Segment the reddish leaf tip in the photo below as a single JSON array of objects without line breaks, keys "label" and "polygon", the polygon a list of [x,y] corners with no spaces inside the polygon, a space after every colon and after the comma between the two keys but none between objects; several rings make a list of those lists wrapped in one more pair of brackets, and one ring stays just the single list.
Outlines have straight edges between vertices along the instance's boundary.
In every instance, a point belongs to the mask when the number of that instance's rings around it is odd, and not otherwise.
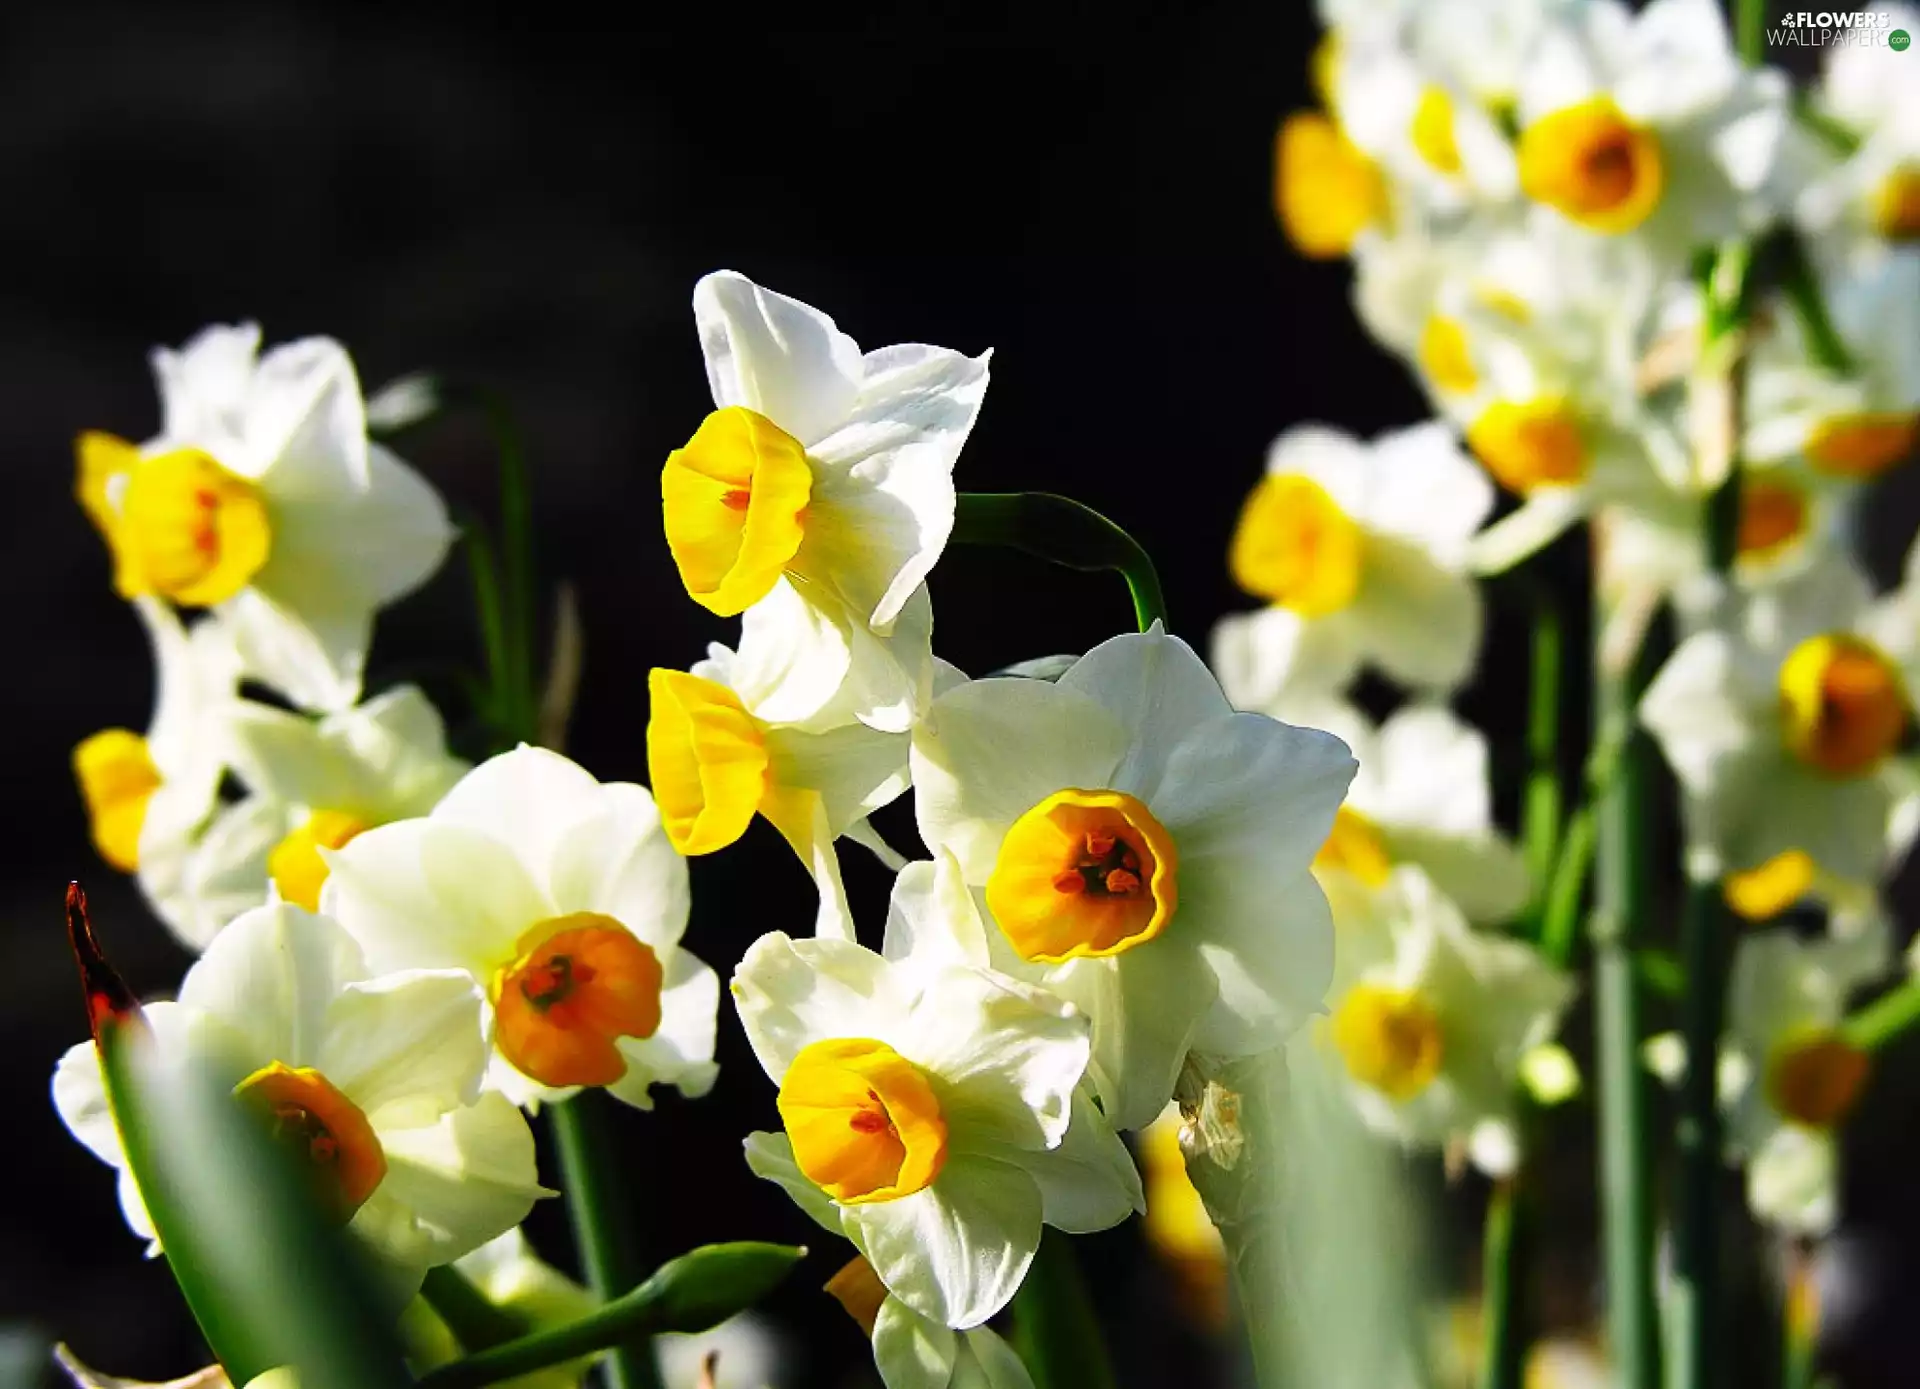
[{"label": "reddish leaf tip", "polygon": [[137,999],[105,958],[93,930],[87,908],[86,894],[77,881],[69,882],[66,895],[66,916],[69,941],[75,957],[87,1003],[90,1027],[97,1042],[103,1029],[108,1022],[140,1016]]}]

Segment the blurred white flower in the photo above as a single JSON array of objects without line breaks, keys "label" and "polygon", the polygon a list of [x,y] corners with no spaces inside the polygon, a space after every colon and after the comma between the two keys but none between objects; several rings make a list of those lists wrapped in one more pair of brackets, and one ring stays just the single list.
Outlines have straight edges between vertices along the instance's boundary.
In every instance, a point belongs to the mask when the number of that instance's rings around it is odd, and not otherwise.
[{"label": "blurred white flower", "polygon": [[[479,1024],[482,1000],[471,979],[456,971],[420,971],[374,978],[356,944],[330,919],[277,903],[238,918],[185,975],[177,1002],[151,1004],[144,1012],[161,1047],[188,1048],[231,1075],[239,1099],[263,1107],[276,1137],[307,1163],[322,1200],[387,1266],[399,1302],[410,1296],[427,1268],[456,1259],[518,1224],[545,1191],[537,1183],[533,1138],[522,1116],[505,1099],[480,1091],[488,1059]],[[120,1172],[121,1205],[134,1232],[153,1238],[152,1227],[125,1160],[106,1096],[97,1049],[89,1041],[69,1049],[56,1069],[52,1095],[63,1121],[83,1145]]]},{"label": "blurred white flower", "polygon": [[1325,897],[1307,871],[1355,771],[1349,751],[1336,738],[1234,710],[1190,647],[1156,629],[1097,646],[1052,683],[1012,677],[977,680],[940,696],[913,737],[913,777],[921,838],[955,856],[968,884],[984,889],[994,966],[1062,994],[1093,1019],[1092,1076],[1108,1115],[1119,1128],[1142,1127],[1164,1108],[1182,1060],[1191,1047],[1230,1057],[1269,1049],[1318,1009],[1332,969],[1333,929]]},{"label": "blurred white flower", "polygon": [[[1828,48],[1821,76],[1809,94],[1812,108],[1859,141],[1856,148],[1844,156],[1828,153],[1819,172],[1800,194],[1795,206],[1796,219],[1814,236],[1829,242],[1838,233],[1897,243],[1920,239],[1920,88],[1914,83],[1910,64],[1902,53],[1883,45],[1848,43]],[[1897,5],[1889,8],[1887,29],[1920,30],[1920,11]]]},{"label": "blurred white flower", "polygon": [[987,353],[975,359],[941,348],[907,343],[863,354],[826,314],[728,271],[701,279],[693,303],[716,409],[664,466],[662,489],[667,540],[689,595],[718,615],[757,614],[778,631],[780,657],[756,706],[763,717],[783,724],[809,721],[834,705],[886,731],[903,731],[929,695],[931,615],[923,583],[948,542],[955,515],[954,464],[979,411],[988,381]]},{"label": "blurred white flower", "polygon": [[116,586],[124,597],[153,594],[177,605],[214,608],[230,624],[249,673],[304,707],[329,711],[351,705],[359,694],[374,612],[417,588],[439,567],[453,537],[441,499],[417,473],[367,437],[364,407],[352,362],[338,342],[316,337],[277,347],[256,361],[261,332],[250,325],[208,328],[178,351],[157,349],[152,360],[164,406],[162,433],[141,446],[98,432],[80,436],[77,496],[113,551]]},{"label": "blurred white flower", "polygon": [[712,970],[678,945],[688,913],[687,867],[664,835],[651,795],[637,784],[604,784],[556,753],[524,746],[479,765],[442,798],[429,815],[367,830],[340,848],[319,850],[330,870],[321,903],[359,941],[376,970],[458,969],[486,991],[485,1033],[495,1049],[487,1083],[518,1103],[562,1099],[581,1086],[603,1086],[626,1103],[649,1109],[652,1084],[669,1084],[696,1098],[711,1088],[718,981]]},{"label": "blurred white flower", "polygon": [[1405,685],[1434,690],[1449,690],[1467,680],[1478,657],[1483,623],[1481,595],[1465,569],[1470,541],[1493,505],[1492,488],[1444,427],[1436,423],[1390,433],[1367,445],[1327,426],[1296,426],[1274,443],[1264,477],[1244,506],[1230,548],[1229,563],[1239,587],[1273,605],[1261,612],[1225,617],[1214,632],[1213,663],[1235,704],[1258,709],[1288,698],[1341,690],[1369,663]]}]

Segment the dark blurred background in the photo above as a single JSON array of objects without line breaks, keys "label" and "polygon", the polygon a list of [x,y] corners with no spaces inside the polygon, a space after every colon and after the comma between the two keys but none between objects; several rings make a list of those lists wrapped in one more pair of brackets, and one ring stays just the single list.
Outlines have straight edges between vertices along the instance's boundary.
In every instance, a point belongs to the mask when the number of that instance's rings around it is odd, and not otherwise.
[{"label": "dark blurred background", "polygon": [[[53,1062],[85,1029],[58,915],[65,880],[86,881],[106,944],[143,993],[173,989],[187,961],[88,846],[67,751],[96,728],[146,723],[152,679],[138,623],[111,591],[102,547],[71,499],[73,434],[92,426],[143,439],[158,425],[145,352],[216,321],[258,318],[271,342],[322,332],[347,343],[369,388],[422,367],[493,383],[513,400],[530,444],[545,578],[577,584],[587,629],[585,683],[570,751],[604,779],[644,779],[645,670],[689,663],[731,630],[683,597],[660,535],[657,469],[710,407],[688,301],[698,275],[725,266],[826,309],[866,347],[916,340],[995,354],[993,388],[958,475],[963,489],[1053,489],[1082,497],[1131,529],[1160,562],[1175,629],[1200,645],[1214,617],[1239,605],[1223,563],[1232,518],[1275,432],[1310,418],[1369,433],[1426,415],[1407,377],[1366,340],[1347,305],[1347,271],[1295,258],[1270,213],[1271,140],[1279,116],[1306,103],[1307,6],[1185,4],[986,8],[773,32],[721,13],[707,29],[534,32],[526,18],[395,2],[371,12],[268,0],[228,5],[73,2],[11,6],[0,23],[0,437],[10,472],[0,590],[11,598],[0,863],[0,1083],[7,1189],[0,1213],[0,1321],[65,1338],[92,1364],[145,1378],[186,1373],[205,1358],[165,1273],[122,1227],[109,1174],[67,1138],[46,1097]],[[826,1240],[739,1160],[739,1137],[772,1121],[771,1091],[724,1010],[716,1095],[625,1120],[646,1241],[661,1256],[719,1237]],[[1016,555],[954,551],[934,577],[939,652],[975,674],[1034,654],[1084,649],[1127,621],[1119,580],[1054,571]],[[696,910],[688,944],[724,973],[754,936],[811,918],[810,885],[785,849],[760,825],[741,848],[693,864]],[[1126,1386],[1200,1382],[1194,1339],[1165,1310],[1168,1293],[1125,1229],[1096,1244],[1096,1284]],[[466,587],[456,565],[380,624],[373,680],[476,661]],[[805,1344],[805,1384],[867,1383],[865,1342],[817,1288],[848,1251],[820,1250],[772,1308]],[[1494,730],[1503,807],[1511,804],[1524,671],[1522,626],[1501,610],[1481,680],[1462,706]],[[456,417],[416,433],[403,449],[460,509],[491,511],[493,456],[477,423]],[[1590,1233],[1591,1176],[1572,1132],[1552,1178],[1576,1241]],[[1585,1248],[1551,1259],[1551,1315],[1578,1322],[1593,1286]],[[1868,1251],[1884,1263],[1909,1257],[1885,1234],[1910,1182],[1878,1183]],[[1875,517],[1874,555],[1890,574],[1911,530],[1912,495]],[[877,926],[882,875],[848,851],[855,902]],[[557,1262],[567,1258],[563,1221],[543,1211],[533,1231]]]}]

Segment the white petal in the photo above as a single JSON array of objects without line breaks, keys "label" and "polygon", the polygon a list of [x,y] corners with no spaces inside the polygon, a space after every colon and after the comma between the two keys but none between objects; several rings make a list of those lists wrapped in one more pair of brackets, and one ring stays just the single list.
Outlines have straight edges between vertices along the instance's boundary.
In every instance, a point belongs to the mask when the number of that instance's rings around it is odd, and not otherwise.
[{"label": "white petal", "polygon": [[360,802],[360,779],[351,758],[327,741],[314,720],[249,700],[235,700],[226,718],[229,761],[250,792],[312,808],[345,809]]},{"label": "white petal", "polygon": [[804,1213],[835,1236],[843,1232],[840,1209],[829,1196],[801,1173],[793,1157],[790,1143],[785,1133],[755,1132],[744,1140],[746,1163],[753,1173],[782,1187]]},{"label": "white petal", "polygon": [[1545,487],[1528,497],[1518,509],[1478,533],[1469,548],[1468,565],[1472,572],[1483,577],[1502,573],[1534,554],[1578,522],[1591,507],[1591,498],[1584,487]]},{"label": "white petal", "polygon": [[431,1123],[447,1111],[476,1101],[491,1054],[482,1024],[483,997],[473,977],[461,971],[422,971],[384,976],[347,985],[326,1010],[325,1031],[311,1063],[366,1114],[377,1129],[391,1124],[410,1127]]},{"label": "white petal", "polygon": [[1145,1127],[1164,1108],[1199,1024],[1220,992],[1215,972],[1198,951],[1164,936],[1112,959],[1078,961],[1049,972],[1048,984],[1093,1020],[1091,1074],[1110,1121],[1117,1130]]},{"label": "white petal", "polygon": [[1838,1161],[1833,1135],[1783,1125],[1749,1162],[1747,1187],[1749,1203],[1757,1217],[1805,1237],[1826,1233],[1837,1220]]},{"label": "white petal", "polygon": [[1059,789],[1109,787],[1129,746],[1127,731],[1105,708],[1080,692],[1038,680],[995,678],[971,682],[940,696],[914,735],[911,760],[917,822],[925,843],[953,851],[972,883],[984,883],[991,871],[1005,830],[1022,814]]},{"label": "white petal", "polygon": [[761,287],[734,271],[718,271],[703,277],[695,287],[693,306],[715,406],[743,405],[764,416],[808,446],[832,430],[854,406],[864,369],[857,343],[838,330],[831,318],[810,306]]},{"label": "white petal", "polygon": [[952,964],[986,967],[991,963],[986,924],[956,858],[943,848],[935,860],[911,863],[899,870],[891,894],[882,952],[889,961],[912,960],[925,967]]},{"label": "white petal", "polygon": [[150,357],[162,403],[163,437],[176,442],[230,438],[238,434],[262,333],[255,322],[236,325],[213,325],[204,329],[180,349],[155,348]]},{"label": "white petal", "polygon": [[912,1009],[896,1047],[933,1079],[949,1129],[949,1151],[1004,1156],[1007,1148],[1034,1150],[1057,1146],[1067,1129],[1074,1090],[1086,1072],[1090,1054],[1088,1020],[1058,997],[1003,976],[957,965],[932,972]]},{"label": "white petal", "polygon": [[326,712],[350,707],[359,696],[371,634],[372,609],[342,594],[291,581],[274,593],[257,586],[242,591],[218,609],[218,615],[229,623],[248,674],[275,689],[301,708]]},{"label": "white petal", "polygon": [[1230,714],[1232,709],[1217,680],[1190,646],[1156,626],[1148,633],[1119,635],[1097,646],[1058,679],[1058,687],[1079,692],[1103,707],[1124,729],[1130,742],[1126,758],[1106,784],[1152,802],[1170,752],[1196,727]]},{"label": "white petal", "polygon": [[57,1113],[73,1137],[102,1162],[117,1169],[125,1166],[125,1157],[107,1095],[99,1052],[91,1040],[70,1046],[57,1063],[52,1080],[52,1098]]},{"label": "white petal", "polygon": [[[315,336],[275,347],[260,360],[249,381],[244,406],[244,453],[227,465],[261,483],[271,500],[302,505],[353,496],[368,487],[368,447],[363,403],[353,362],[339,342]],[[276,506],[276,531],[284,509]]]},{"label": "white petal", "polygon": [[195,844],[185,838],[163,843],[149,839],[143,827],[139,873],[141,888],[161,919],[192,949],[203,949],[234,917],[264,904],[269,896],[268,858],[273,848],[298,825],[299,811],[287,804],[251,796],[218,813]]},{"label": "white petal", "polygon": [[1403,542],[1383,537],[1369,539],[1364,580],[1350,617],[1364,628],[1363,642],[1372,661],[1398,683],[1423,689],[1452,689],[1469,677],[1479,654],[1484,619],[1482,602],[1475,580],[1437,565],[1427,553]]},{"label": "white petal", "polygon": [[346,985],[368,974],[359,946],[333,920],[278,902],[244,914],[222,931],[184,978],[178,995],[183,1005],[215,1017],[249,1039],[263,1056],[294,1067],[318,1066],[324,1054],[330,1008]]},{"label": "white petal", "polygon": [[954,1331],[912,1310],[894,1296],[883,1300],[872,1331],[874,1359],[885,1389],[949,1389],[959,1351]]},{"label": "white petal", "polygon": [[738,966],[729,986],[750,1044],[769,1077],[779,1083],[799,1050],[821,1039],[868,1036],[883,1041],[899,1032],[909,1005],[884,958],[849,941],[829,939],[794,940],[782,933],[771,933],[754,942]]},{"label": "white petal", "polygon": [[[213,807],[224,755],[220,731],[227,705],[232,700],[240,674],[240,659],[230,627],[212,614],[202,618],[189,633],[172,607],[149,594],[134,599],[133,606],[148,634],[157,674],[155,707],[147,735],[149,751],[162,777],[169,828],[184,832],[198,825]],[[147,814],[150,821],[160,812],[158,793]]]},{"label": "white petal", "polygon": [[1139,1172],[1129,1151],[1093,1101],[1089,1090],[1083,1087],[1074,1094],[1071,1123],[1061,1144],[1052,1150],[1023,1157],[1020,1163],[1041,1188],[1044,1222],[1071,1233],[1086,1233],[1106,1229],[1145,1209],[1146,1201]]},{"label": "white petal", "polygon": [[657,808],[647,789],[625,782],[596,787],[597,810],[569,824],[553,851],[549,873],[549,892],[560,913],[596,912],[611,916],[659,952],[676,944],[686,928],[690,891],[686,860],[674,851],[661,828]]},{"label": "white petal", "polygon": [[456,1259],[521,1223],[541,1195],[553,1195],[538,1184],[533,1137],[522,1115],[501,1096],[486,1093],[475,1105],[451,1111],[431,1126],[390,1129],[378,1134],[388,1161],[388,1172],[374,1195],[356,1215],[351,1227],[400,1263],[424,1268]]},{"label": "white petal", "polygon": [[618,1098],[641,1109],[651,1108],[650,1086],[670,1083],[689,1099],[707,1095],[718,1073],[713,1058],[720,983],[714,971],[684,949],[676,949],[666,968],[662,996],[662,1021],[653,1036],[645,1039],[622,1038],[616,1045],[629,1064],[626,1074],[607,1089]]},{"label": "white petal", "polygon": [[1185,730],[1180,742],[1168,751],[1164,778],[1148,806],[1175,839],[1183,897],[1186,876],[1198,865],[1255,857],[1264,869],[1280,873],[1304,870],[1324,843],[1358,765],[1344,743],[1330,734],[1285,724],[1261,714],[1229,714],[1206,725]]},{"label": "white petal", "polygon": [[1183,879],[1181,907],[1170,929],[1177,930],[1188,920],[1205,936],[1199,949],[1219,981],[1219,994],[1194,1035],[1194,1046],[1226,1057],[1253,1054],[1276,1046],[1321,1008],[1334,971],[1335,931],[1325,896],[1310,873],[1301,872],[1288,878],[1276,873],[1262,874],[1250,863],[1239,871],[1211,871]]},{"label": "white petal", "polygon": [[961,1348],[951,1389],[1035,1389],[1027,1368],[1010,1346],[990,1328],[980,1327],[961,1332]]},{"label": "white petal", "polygon": [[783,787],[812,789],[821,795],[831,835],[844,834],[853,823],[898,798],[909,786],[908,764],[909,738],[903,733],[884,733],[857,722],[822,732],[772,727],[767,735],[772,781]]},{"label": "white petal", "polygon": [[841,1208],[845,1230],[892,1293],[912,1309],[944,1325],[965,1328],[981,1324],[1004,1307],[1018,1289],[1037,1247],[1041,1228],[1041,1198],[1031,1178],[1018,1168],[978,1157],[952,1156],[933,1185],[904,1198]]},{"label": "white petal", "polygon": [[1498,924],[1509,920],[1525,906],[1534,889],[1525,856],[1513,842],[1489,831],[1476,836],[1433,833],[1420,829],[1396,828],[1382,833],[1390,858],[1418,866],[1477,923]]},{"label": "white petal", "polygon": [[1380,798],[1365,808],[1372,819],[1398,827],[1415,827],[1457,836],[1483,833],[1492,824],[1486,739],[1442,704],[1403,707],[1380,727],[1378,753],[1382,781]]},{"label": "white petal", "polygon": [[1773,689],[1769,674],[1725,632],[1706,631],[1687,638],[1666,661],[1648,689],[1639,709],[1640,719],[1660,743],[1663,754],[1684,787],[1698,794],[1719,780],[1726,765],[1745,756],[1762,733],[1761,722],[1773,716]]},{"label": "white petal", "polygon": [[1242,710],[1274,712],[1295,700],[1342,690],[1357,676],[1363,655],[1354,623],[1330,619],[1308,622],[1286,608],[1270,607],[1250,614],[1229,614],[1214,626],[1209,660],[1233,706]]},{"label": "white petal", "polygon": [[586,820],[604,810],[600,782],[576,763],[550,750],[524,745],[484,761],[448,792],[432,813],[435,823],[457,825],[485,834],[511,848],[539,880],[544,882],[568,836]]},{"label": "white petal", "polygon": [[1414,543],[1451,568],[1464,563],[1469,539],[1492,510],[1495,492],[1482,469],[1460,448],[1450,427],[1436,420],[1426,424],[1383,434],[1372,444],[1367,471],[1369,490],[1359,520],[1370,530],[1384,532]]},{"label": "white petal", "polygon": [[844,886],[835,843],[821,795],[811,790],[789,790],[773,786],[760,805],[760,812],[776,828],[805,865],[816,886],[818,902],[814,930],[816,937],[850,941],[857,940],[856,930]]}]

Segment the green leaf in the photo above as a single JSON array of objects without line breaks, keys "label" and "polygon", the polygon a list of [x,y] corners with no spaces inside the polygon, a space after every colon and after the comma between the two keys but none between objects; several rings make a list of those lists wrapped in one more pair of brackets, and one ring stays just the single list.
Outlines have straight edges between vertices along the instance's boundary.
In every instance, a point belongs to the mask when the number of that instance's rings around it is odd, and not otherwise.
[{"label": "green leaf", "polygon": [[798,1247],[746,1242],[704,1246],[667,1263],[638,1287],[575,1322],[523,1337],[429,1372],[418,1381],[422,1389],[471,1389],[525,1374],[621,1344],[629,1339],[670,1332],[694,1334],[711,1328],[760,1300],[781,1282],[806,1251]]},{"label": "green leaf", "polygon": [[1016,549],[1067,568],[1085,571],[1116,570],[1126,579],[1132,599],[1139,631],[1146,632],[1156,620],[1165,625],[1166,609],[1157,574],[1148,553],[1128,532],[1084,504],[1061,495],[1037,493],[962,493],[958,495],[952,542]]},{"label": "green leaf", "polygon": [[375,1278],[363,1253],[320,1210],[310,1187],[232,1096],[231,1087],[215,1058],[162,1052],[136,1000],[101,952],[87,915],[85,895],[76,883],[68,889],[67,919],[108,1097],[128,1164],[177,1282],[213,1353],[238,1386],[275,1367],[293,1366],[302,1389],[404,1389],[410,1382],[391,1323],[374,1301]]}]

